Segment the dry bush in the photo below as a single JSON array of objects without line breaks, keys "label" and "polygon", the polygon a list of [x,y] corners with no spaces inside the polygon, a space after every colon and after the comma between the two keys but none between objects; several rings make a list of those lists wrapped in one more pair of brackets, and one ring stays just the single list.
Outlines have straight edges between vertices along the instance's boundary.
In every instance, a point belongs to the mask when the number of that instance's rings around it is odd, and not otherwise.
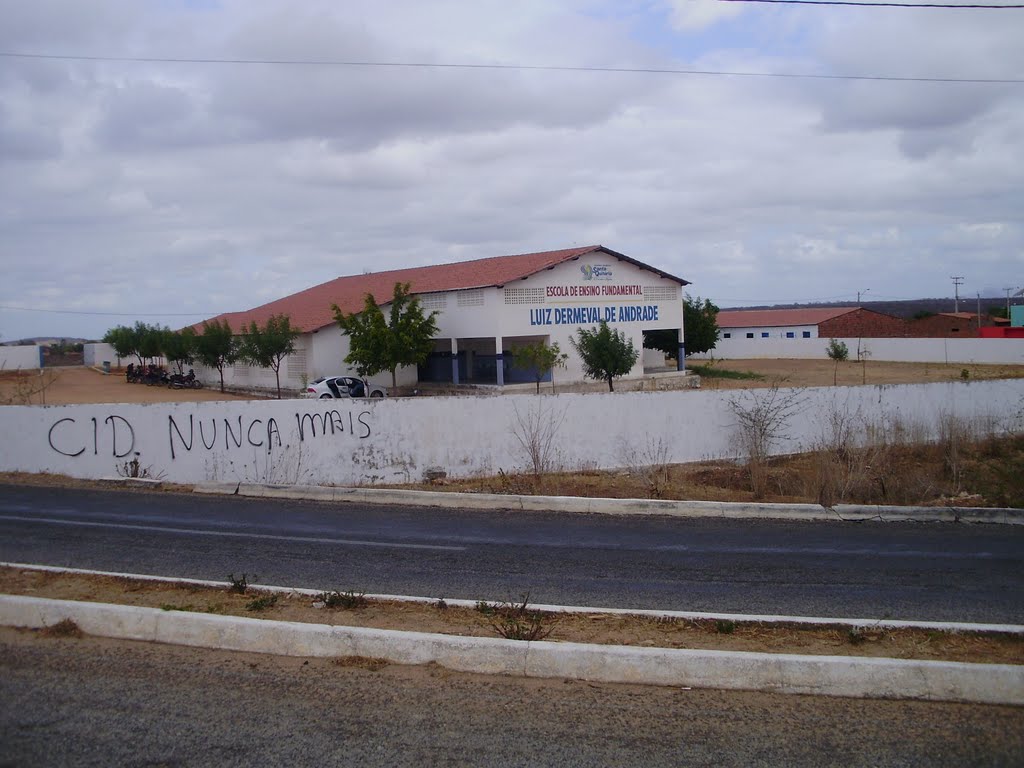
[{"label": "dry bush", "polygon": [[46,392],[58,377],[58,373],[52,370],[42,369],[35,371],[25,371],[19,370],[4,373],[1,367],[0,372],[4,374],[0,383],[0,405],[30,405],[34,403],[46,404]]},{"label": "dry bush", "polygon": [[537,478],[544,474],[556,471],[559,467],[556,439],[562,424],[565,420],[567,408],[563,407],[560,412],[554,407],[546,404],[546,398],[542,398],[539,402],[532,403],[525,413],[520,411],[517,405],[513,402],[513,409],[515,422],[512,427],[512,433],[519,447],[527,468]]},{"label": "dry bush", "polygon": [[669,461],[671,454],[671,445],[662,438],[650,437],[644,445],[638,449],[626,439],[620,440],[621,450],[620,459],[631,474],[643,482],[649,498],[665,498],[666,494],[671,486],[671,465]]},{"label": "dry bush", "polygon": [[804,397],[798,390],[784,390],[776,383],[767,389],[747,390],[728,399],[728,405],[735,419],[733,437],[734,446],[745,462],[749,475],[751,490],[756,499],[764,498],[768,491],[769,478],[768,461],[776,445],[790,437],[787,432],[791,418],[803,407]]}]

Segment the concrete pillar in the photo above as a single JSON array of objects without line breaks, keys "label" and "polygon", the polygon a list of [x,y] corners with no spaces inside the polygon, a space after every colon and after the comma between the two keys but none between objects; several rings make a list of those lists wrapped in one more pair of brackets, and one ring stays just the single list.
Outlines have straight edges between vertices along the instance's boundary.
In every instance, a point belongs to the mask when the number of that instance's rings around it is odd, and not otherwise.
[{"label": "concrete pillar", "polygon": [[677,371],[685,371],[685,352],[684,329],[680,327],[678,334],[677,368]]},{"label": "concrete pillar", "polygon": [[496,361],[496,382],[498,386],[504,386],[504,361],[502,343],[503,345],[502,337],[495,337]]},{"label": "concrete pillar", "polygon": [[451,340],[451,354],[452,376],[452,380],[453,384],[459,384],[460,382],[459,376],[458,355],[458,350],[457,339],[453,337]]}]

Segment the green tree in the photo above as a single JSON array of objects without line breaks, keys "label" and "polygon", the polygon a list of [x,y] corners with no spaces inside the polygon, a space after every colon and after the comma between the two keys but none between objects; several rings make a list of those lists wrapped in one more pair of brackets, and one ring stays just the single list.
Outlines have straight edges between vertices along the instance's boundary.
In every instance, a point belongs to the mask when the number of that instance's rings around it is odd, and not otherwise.
[{"label": "green tree", "polygon": [[111,344],[119,358],[136,357],[140,366],[144,364],[146,360],[160,356],[165,335],[170,332],[168,329],[138,321],[132,327],[124,326],[118,326],[109,330],[104,337],[103,342]]},{"label": "green tree", "polygon": [[243,329],[243,335],[240,342],[240,356],[251,364],[266,368],[271,368],[275,374],[277,389],[277,398],[281,399],[281,392],[279,371],[284,358],[295,351],[295,341],[302,334],[299,330],[291,327],[289,316],[283,314],[270,316],[263,327],[258,326],[254,320],[247,329]]},{"label": "green tree", "polygon": [[393,387],[397,387],[397,368],[406,365],[417,365],[425,361],[433,348],[433,339],[437,334],[436,311],[426,315],[418,298],[410,294],[410,283],[395,283],[388,318],[373,296],[367,292],[364,298],[364,308],[360,313],[344,314],[336,304],[332,305],[335,319],[344,334],[349,337],[350,351],[344,361],[356,367],[359,376],[366,377],[385,371],[391,371]]},{"label": "green tree", "polygon": [[196,337],[196,356],[199,361],[208,367],[217,369],[220,377],[220,391],[224,393],[224,368],[234,363],[238,358],[238,343],[227,320],[215,320],[211,322],[204,321],[202,333]]},{"label": "green tree", "polygon": [[518,347],[512,350],[514,364],[518,367],[532,370],[536,381],[537,393],[540,393],[540,383],[546,371],[552,371],[552,389],[554,388],[553,371],[555,367],[564,367],[568,357],[568,353],[562,353],[557,342],[549,345],[542,340],[535,343]]},{"label": "green tree", "polygon": [[102,342],[110,345],[114,350],[118,358],[126,359],[136,355],[137,349],[136,340],[132,328],[122,325],[109,329],[102,338]]},{"label": "green tree", "polygon": [[169,328],[147,324],[140,321],[135,323],[133,330],[136,340],[137,348],[136,352],[141,364],[147,359],[152,359],[161,356],[165,339],[170,332]]},{"label": "green tree", "polygon": [[169,364],[176,366],[179,374],[183,374],[185,365],[192,366],[196,356],[196,334],[193,328],[187,327],[177,332],[172,331],[165,334],[162,343],[162,354]]},{"label": "green tree", "polygon": [[599,327],[594,327],[590,330],[578,327],[577,334],[578,338],[570,337],[570,342],[581,358],[586,376],[596,380],[607,380],[610,392],[614,391],[613,379],[629,372],[635,364],[639,355],[631,339],[627,339],[622,331],[610,328],[606,322],[602,321]]},{"label": "green tree", "polygon": [[835,362],[834,369],[834,385],[837,384],[838,371],[839,363],[848,359],[849,355],[849,350],[846,343],[833,338],[829,340],[829,343],[826,349],[827,356]]},{"label": "green tree", "polygon": [[[686,295],[683,304],[683,323],[685,338],[685,352],[687,356],[706,352],[715,348],[718,336],[717,315],[720,309],[708,299]],[[678,355],[678,331],[674,329],[661,329],[644,332],[643,345],[650,349],[656,349],[673,358]]]}]

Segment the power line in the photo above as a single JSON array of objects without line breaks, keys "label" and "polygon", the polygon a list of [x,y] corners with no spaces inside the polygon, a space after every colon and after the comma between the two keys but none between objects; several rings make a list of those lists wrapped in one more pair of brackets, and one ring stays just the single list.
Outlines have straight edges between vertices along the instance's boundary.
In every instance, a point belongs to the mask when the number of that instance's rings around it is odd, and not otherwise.
[{"label": "power line", "polygon": [[220,314],[220,312],[203,312],[199,311],[187,313],[155,312],[118,312],[75,310],[68,310],[22,307],[6,305],[0,305],[0,310],[48,313],[87,316],[107,316],[140,317],[146,316],[153,317],[184,317],[203,316],[210,317]]},{"label": "power line", "polygon": [[0,57],[25,59],[125,63],[235,65],[244,66],[261,65],[276,66],[423,69],[523,71],[646,74],[828,80],[983,84],[1024,84],[1024,78],[907,77],[903,76],[824,74],[781,72],[759,72],[732,70],[710,70],[663,68],[510,64],[413,62],[315,59],[249,59],[107,56],[30,53],[0,51]]},{"label": "power line", "polygon": [[806,5],[858,6],[863,7],[918,8],[965,9],[1024,9],[1024,5],[976,4],[932,3],[871,2],[867,0],[718,0],[722,2],[737,2]]}]

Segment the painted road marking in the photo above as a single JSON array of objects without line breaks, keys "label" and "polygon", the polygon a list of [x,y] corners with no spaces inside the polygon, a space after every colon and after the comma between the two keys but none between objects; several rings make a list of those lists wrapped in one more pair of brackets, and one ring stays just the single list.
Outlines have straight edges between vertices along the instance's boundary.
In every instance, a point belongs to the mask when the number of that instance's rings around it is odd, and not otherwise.
[{"label": "painted road marking", "polygon": [[85,527],[107,528],[190,535],[302,542],[307,543],[389,548],[448,551],[464,551],[467,547],[457,546],[435,545],[348,539],[325,538],[279,535],[205,530],[131,524],[107,523],[9,515],[0,515],[0,521],[23,522]]}]

